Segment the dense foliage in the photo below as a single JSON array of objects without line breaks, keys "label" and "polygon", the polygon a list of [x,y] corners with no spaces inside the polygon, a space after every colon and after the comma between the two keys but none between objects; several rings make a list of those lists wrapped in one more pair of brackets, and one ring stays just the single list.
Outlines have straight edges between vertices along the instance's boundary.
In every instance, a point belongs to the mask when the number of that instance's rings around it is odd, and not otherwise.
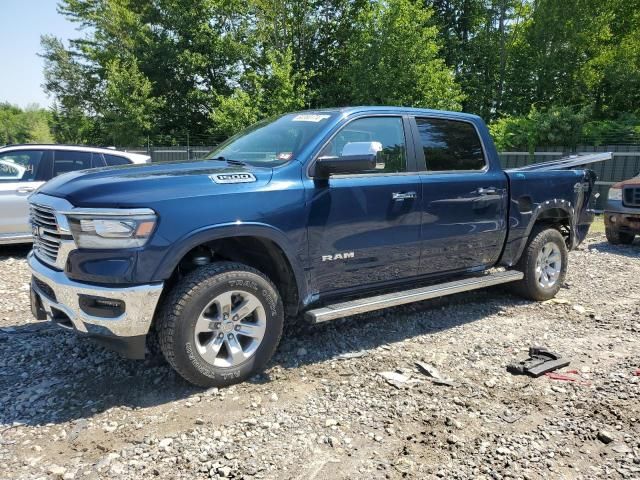
[{"label": "dense foliage", "polygon": [[609,143],[637,139],[640,101],[640,0],[392,0],[61,0],[60,12],[82,27],[80,38],[65,44],[52,37],[42,37],[47,91],[55,98],[51,127],[57,140],[121,145],[188,140],[194,143],[225,137],[257,119],[295,109],[356,104],[393,104],[461,110],[479,114],[491,123],[500,148],[531,148],[538,144],[572,145],[580,142]]},{"label": "dense foliage", "polygon": [[30,106],[24,109],[5,103],[0,103],[0,146],[7,144],[26,143],[51,143],[53,138],[49,129],[50,113],[48,110],[42,109],[36,106]]}]

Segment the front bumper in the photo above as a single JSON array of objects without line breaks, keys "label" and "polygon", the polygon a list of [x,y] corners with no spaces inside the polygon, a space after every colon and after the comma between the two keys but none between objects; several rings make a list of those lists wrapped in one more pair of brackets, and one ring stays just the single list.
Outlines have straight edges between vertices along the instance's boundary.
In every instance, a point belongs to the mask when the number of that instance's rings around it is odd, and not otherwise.
[{"label": "front bumper", "polygon": [[637,208],[634,213],[624,213],[608,211],[604,211],[604,220],[606,228],[613,228],[623,232],[635,234],[640,234],[640,212]]},{"label": "front bumper", "polygon": [[[69,279],[63,272],[52,269],[39,260],[30,252],[28,256],[28,263],[33,276],[32,287],[32,309],[36,317],[48,319],[64,327],[105,340],[114,348],[129,357],[138,358],[144,355],[144,340],[150,328],[163,287],[163,283],[158,283],[125,287],[106,287],[77,282]],[[124,302],[124,311],[116,316],[98,316],[87,313],[80,305],[80,296]]]}]

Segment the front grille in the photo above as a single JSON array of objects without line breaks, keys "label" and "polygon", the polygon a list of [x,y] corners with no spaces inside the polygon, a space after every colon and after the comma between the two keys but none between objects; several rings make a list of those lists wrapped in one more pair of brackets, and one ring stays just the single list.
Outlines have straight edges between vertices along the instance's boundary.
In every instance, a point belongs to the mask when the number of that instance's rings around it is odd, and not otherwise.
[{"label": "front grille", "polygon": [[640,207],[640,186],[635,186],[631,187],[625,187],[623,190],[623,202],[624,206],[633,207]]},{"label": "front grille", "polygon": [[37,278],[33,276],[33,282],[38,288],[40,290],[42,294],[46,296],[50,301],[57,302],[56,298],[55,293],[51,287]]},{"label": "front grille", "polygon": [[52,208],[32,203],[30,206],[30,215],[32,227],[33,239],[33,248],[36,255],[45,262],[52,264],[56,263],[61,242],[61,239],[55,214]]}]

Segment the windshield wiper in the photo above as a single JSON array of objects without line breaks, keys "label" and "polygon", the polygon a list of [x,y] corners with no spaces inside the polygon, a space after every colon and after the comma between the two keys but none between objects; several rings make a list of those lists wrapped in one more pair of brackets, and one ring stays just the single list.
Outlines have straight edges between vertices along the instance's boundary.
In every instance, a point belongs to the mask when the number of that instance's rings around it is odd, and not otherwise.
[{"label": "windshield wiper", "polygon": [[233,165],[238,165],[243,166],[247,165],[246,162],[240,161],[242,160],[229,159],[223,156],[219,156],[211,159],[212,160],[224,161],[226,162]]}]

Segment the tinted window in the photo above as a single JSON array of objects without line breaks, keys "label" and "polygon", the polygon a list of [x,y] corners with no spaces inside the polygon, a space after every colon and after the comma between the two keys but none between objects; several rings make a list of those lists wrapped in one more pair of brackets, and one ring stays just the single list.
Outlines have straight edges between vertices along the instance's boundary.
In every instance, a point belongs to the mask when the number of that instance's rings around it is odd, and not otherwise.
[{"label": "tinted window", "polygon": [[319,156],[340,156],[345,146],[352,142],[370,142],[375,141],[382,143],[382,150],[377,155],[378,167],[368,173],[390,173],[406,171],[406,156],[405,139],[402,119],[398,117],[370,117],[352,121],[339,131],[321,152]]},{"label": "tinted window", "polygon": [[54,177],[64,173],[82,169],[86,169],[91,168],[91,153],[76,151],[55,151],[53,175]]},{"label": "tinted window", "polygon": [[481,143],[474,126],[467,122],[439,119],[431,119],[417,118],[416,120],[425,157],[427,169],[431,171],[476,170],[484,169],[485,161]]},{"label": "tinted window", "polygon": [[127,158],[115,155],[111,155],[105,154],[104,157],[108,166],[128,165],[132,163],[127,159]]},{"label": "tinted window", "polygon": [[23,181],[30,181],[35,179],[35,175],[38,170],[44,151],[16,150],[17,151],[7,152],[0,154],[0,182]]},{"label": "tinted window", "polygon": [[102,154],[97,153],[93,153],[91,154],[92,160],[92,168],[104,167],[106,164],[103,158]]}]

